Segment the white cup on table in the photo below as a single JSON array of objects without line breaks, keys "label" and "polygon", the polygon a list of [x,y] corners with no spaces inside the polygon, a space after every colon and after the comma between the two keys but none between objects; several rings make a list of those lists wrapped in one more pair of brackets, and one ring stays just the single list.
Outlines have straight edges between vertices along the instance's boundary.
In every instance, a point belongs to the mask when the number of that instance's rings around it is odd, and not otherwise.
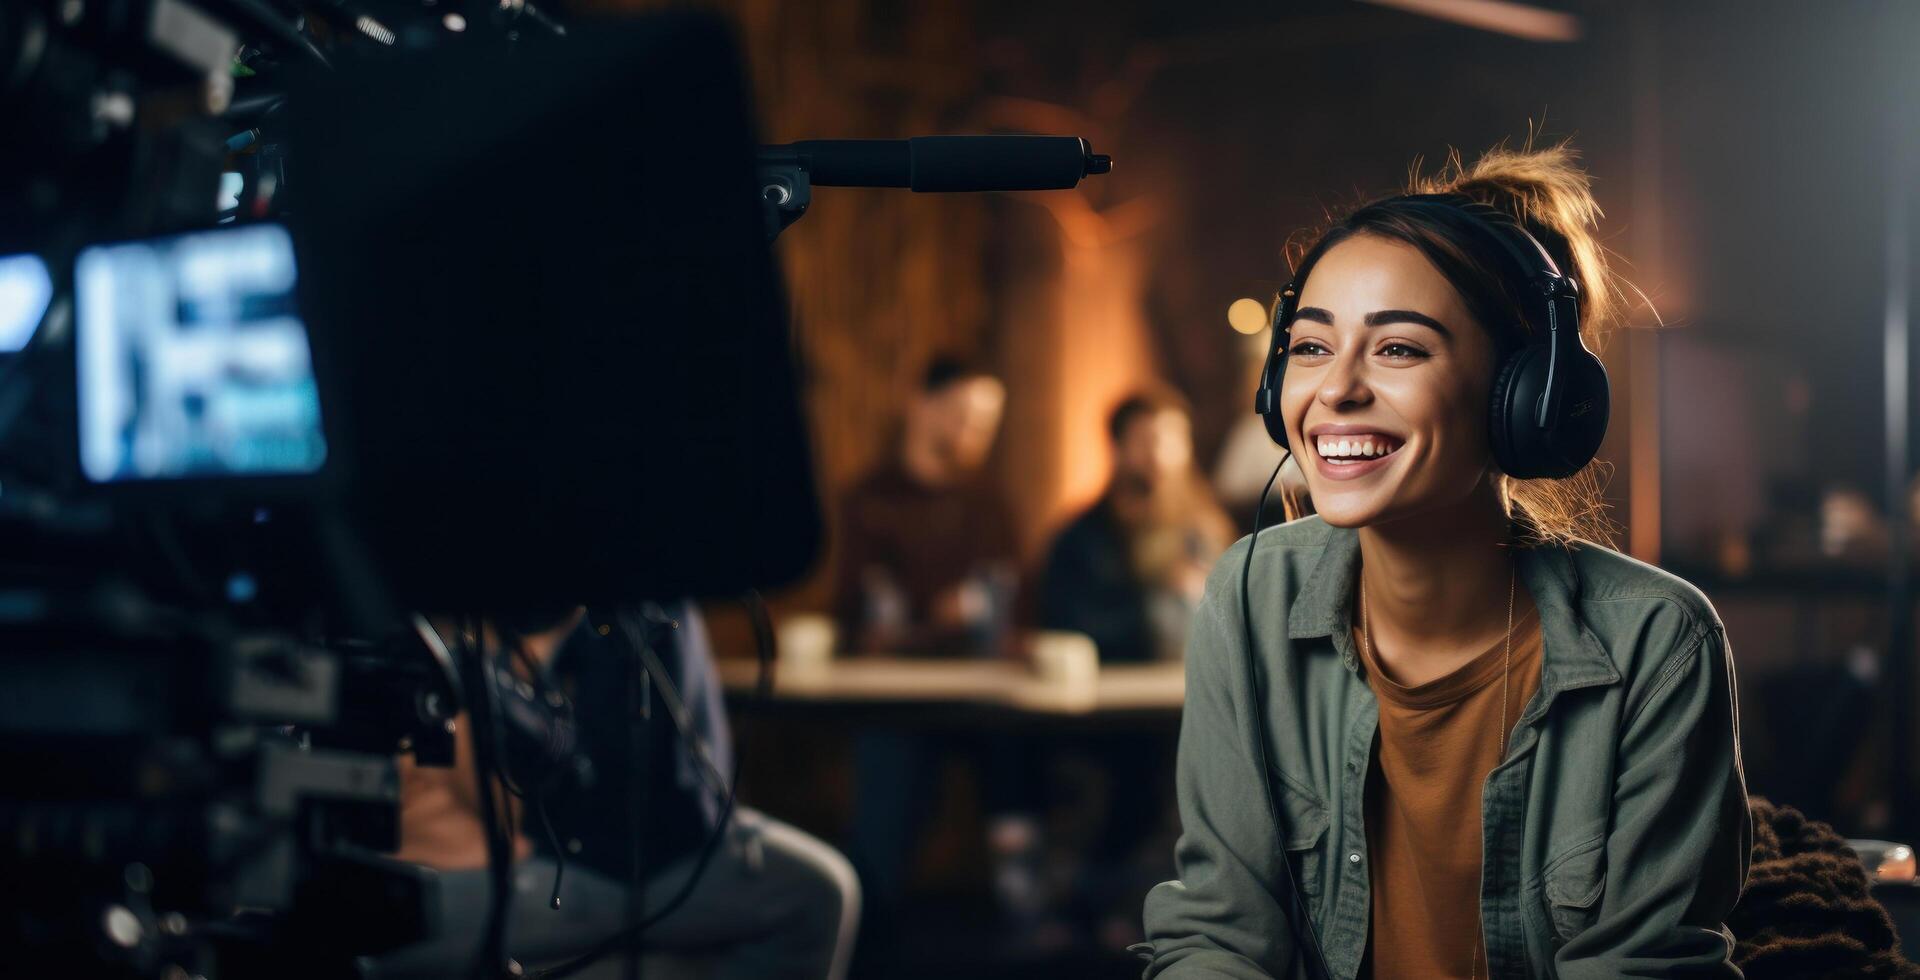
[{"label": "white cup on table", "polygon": [[1096,689],[1099,671],[1099,658],[1095,642],[1086,634],[1067,631],[1040,631],[1031,635],[1030,648],[1036,673],[1042,681],[1070,696],[1091,696]]},{"label": "white cup on table", "polygon": [[824,672],[832,663],[837,630],[831,617],[817,613],[797,613],[782,617],[776,628],[776,642],[779,666],[782,670],[802,674]]}]

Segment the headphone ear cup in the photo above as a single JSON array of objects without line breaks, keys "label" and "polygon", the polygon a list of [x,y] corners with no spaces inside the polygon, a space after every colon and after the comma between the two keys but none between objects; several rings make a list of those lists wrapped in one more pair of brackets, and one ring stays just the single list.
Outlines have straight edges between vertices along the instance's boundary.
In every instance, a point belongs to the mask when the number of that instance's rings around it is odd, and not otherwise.
[{"label": "headphone ear cup", "polygon": [[1545,431],[1534,424],[1534,410],[1545,387],[1550,350],[1542,343],[1534,343],[1509,354],[1496,375],[1490,398],[1490,436],[1495,459],[1503,472],[1516,479],[1563,478],[1576,472],[1594,458],[1605,434],[1610,414],[1610,383],[1599,358],[1583,348],[1564,360],[1559,415]]},{"label": "headphone ear cup", "polygon": [[1278,446],[1291,452],[1284,419],[1280,412],[1279,395],[1286,370],[1288,331],[1291,324],[1293,304],[1298,295],[1297,281],[1288,283],[1277,296],[1270,318],[1269,354],[1262,370],[1261,385],[1256,401],[1256,408],[1270,437]]},{"label": "headphone ear cup", "polygon": [[1263,416],[1263,421],[1267,431],[1274,442],[1280,447],[1291,451],[1284,420],[1277,411],[1276,412]]},{"label": "headphone ear cup", "polygon": [[1561,400],[1561,412],[1552,440],[1555,457],[1560,463],[1560,471],[1550,474],[1557,477],[1571,475],[1593,459],[1605,436],[1610,420],[1610,381],[1604,366],[1598,356],[1582,348],[1571,360]]},{"label": "headphone ear cup", "polygon": [[[1490,394],[1489,437],[1496,463],[1504,474],[1517,478],[1529,478],[1528,457],[1525,452],[1528,433],[1518,432],[1512,422],[1515,412],[1515,401],[1518,376],[1524,372],[1535,355],[1544,355],[1544,349],[1528,344],[1512,352],[1503,359],[1496,373]],[[1539,384],[1537,380],[1532,387],[1537,395]]]},{"label": "headphone ear cup", "polygon": [[1267,373],[1270,379],[1268,389],[1271,399],[1269,410],[1261,416],[1265,427],[1270,437],[1278,446],[1291,452],[1285,421],[1279,407],[1279,395],[1284,377],[1286,362],[1285,355],[1277,351],[1270,355]]}]

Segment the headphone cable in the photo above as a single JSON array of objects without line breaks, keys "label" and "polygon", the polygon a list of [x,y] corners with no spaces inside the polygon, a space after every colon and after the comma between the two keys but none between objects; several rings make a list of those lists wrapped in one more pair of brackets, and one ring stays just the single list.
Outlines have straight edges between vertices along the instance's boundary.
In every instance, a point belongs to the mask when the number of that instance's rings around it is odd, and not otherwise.
[{"label": "headphone cable", "polygon": [[1317,936],[1306,911],[1304,900],[1286,851],[1284,833],[1273,785],[1272,773],[1267,750],[1268,733],[1264,692],[1261,684],[1252,625],[1250,583],[1252,561],[1268,498],[1282,469],[1292,454],[1290,449],[1268,480],[1258,503],[1243,563],[1241,591],[1241,600],[1246,662],[1253,698],[1254,738],[1262,785],[1280,853],[1279,862],[1284,883],[1286,909],[1290,928],[1294,936],[1292,966],[1299,963],[1303,945],[1311,952],[1310,966],[1320,978],[1332,978]]}]

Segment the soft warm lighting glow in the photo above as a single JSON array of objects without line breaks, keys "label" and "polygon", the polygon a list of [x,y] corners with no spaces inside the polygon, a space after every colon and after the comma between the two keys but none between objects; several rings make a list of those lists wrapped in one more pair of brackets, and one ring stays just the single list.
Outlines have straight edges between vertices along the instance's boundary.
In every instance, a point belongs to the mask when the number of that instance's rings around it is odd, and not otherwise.
[{"label": "soft warm lighting glow", "polygon": [[1034,280],[1032,293],[1017,295],[1015,318],[1048,325],[1045,329],[1013,332],[1017,339],[1007,352],[1010,411],[1018,398],[1025,419],[1004,433],[1008,458],[1035,461],[1020,473],[1022,522],[1036,538],[1025,545],[1036,550],[1046,543],[1039,538],[1100,497],[1110,470],[1110,441],[1105,430],[1108,415],[1121,399],[1156,381],[1155,357],[1145,295],[1148,257],[1143,233],[1159,219],[1157,199],[1136,197],[1097,211],[1082,194],[1071,192],[1038,192],[1022,196],[1054,218],[1062,260],[1053,281]]},{"label": "soft warm lighting glow", "polygon": [[1362,0],[1377,5],[1397,8],[1442,20],[1529,40],[1555,42],[1577,41],[1582,34],[1580,18],[1570,14],[1506,0]]},{"label": "soft warm lighting glow", "polygon": [[466,28],[467,24],[465,19],[461,14],[450,12],[443,17],[443,24],[447,30],[454,32],[463,32]]},{"label": "soft warm lighting glow", "polygon": [[1257,334],[1268,326],[1266,306],[1256,299],[1248,298],[1241,298],[1234,301],[1229,307],[1227,315],[1228,322],[1236,332],[1246,335]]},{"label": "soft warm lighting glow", "polygon": [[[1056,499],[1069,511],[1099,498],[1110,471],[1110,441],[1104,436],[1106,419],[1115,404],[1153,379],[1152,360],[1144,300],[1145,254],[1138,240],[1124,240],[1088,247],[1068,242],[1057,294],[1062,343],[1056,390],[1064,401],[1057,438],[1060,480]],[[1063,513],[1048,514],[1049,521],[1058,521]]]},{"label": "soft warm lighting glow", "polygon": [[1913,882],[1916,877],[1916,859],[1913,850],[1905,845],[1896,845],[1887,852],[1875,870],[1875,880],[1886,882]]}]

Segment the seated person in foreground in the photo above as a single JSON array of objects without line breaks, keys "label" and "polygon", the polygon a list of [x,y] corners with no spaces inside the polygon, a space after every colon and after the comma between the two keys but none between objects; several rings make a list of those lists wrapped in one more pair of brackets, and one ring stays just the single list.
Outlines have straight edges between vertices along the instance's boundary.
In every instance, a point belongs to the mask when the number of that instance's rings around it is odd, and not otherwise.
[{"label": "seated person in foreground", "polygon": [[[628,884],[639,861],[643,917],[660,909],[682,891],[719,819],[733,771],[730,734],[703,622],[691,603],[627,620],[646,633],[686,711],[693,745],[681,738],[663,699],[664,684],[652,682],[652,720],[644,735],[644,832],[634,832],[629,795],[636,653],[619,616],[575,609],[558,625],[521,640],[547,691],[557,689],[570,700],[578,746],[567,765],[511,773],[529,800],[511,802],[515,860],[507,946],[509,954],[528,966],[563,963],[629,926]],[[686,903],[644,933],[646,977],[840,979],[847,972],[859,915],[860,891],[850,865],[830,845],[749,808],[738,807]],[[466,976],[485,930],[489,890],[486,849],[467,717],[462,715],[454,768],[423,768],[402,757],[402,847],[396,856],[441,870],[440,922],[435,939],[378,959],[367,973],[374,977]],[[558,910],[550,906],[556,871],[555,843],[565,851]]]}]

